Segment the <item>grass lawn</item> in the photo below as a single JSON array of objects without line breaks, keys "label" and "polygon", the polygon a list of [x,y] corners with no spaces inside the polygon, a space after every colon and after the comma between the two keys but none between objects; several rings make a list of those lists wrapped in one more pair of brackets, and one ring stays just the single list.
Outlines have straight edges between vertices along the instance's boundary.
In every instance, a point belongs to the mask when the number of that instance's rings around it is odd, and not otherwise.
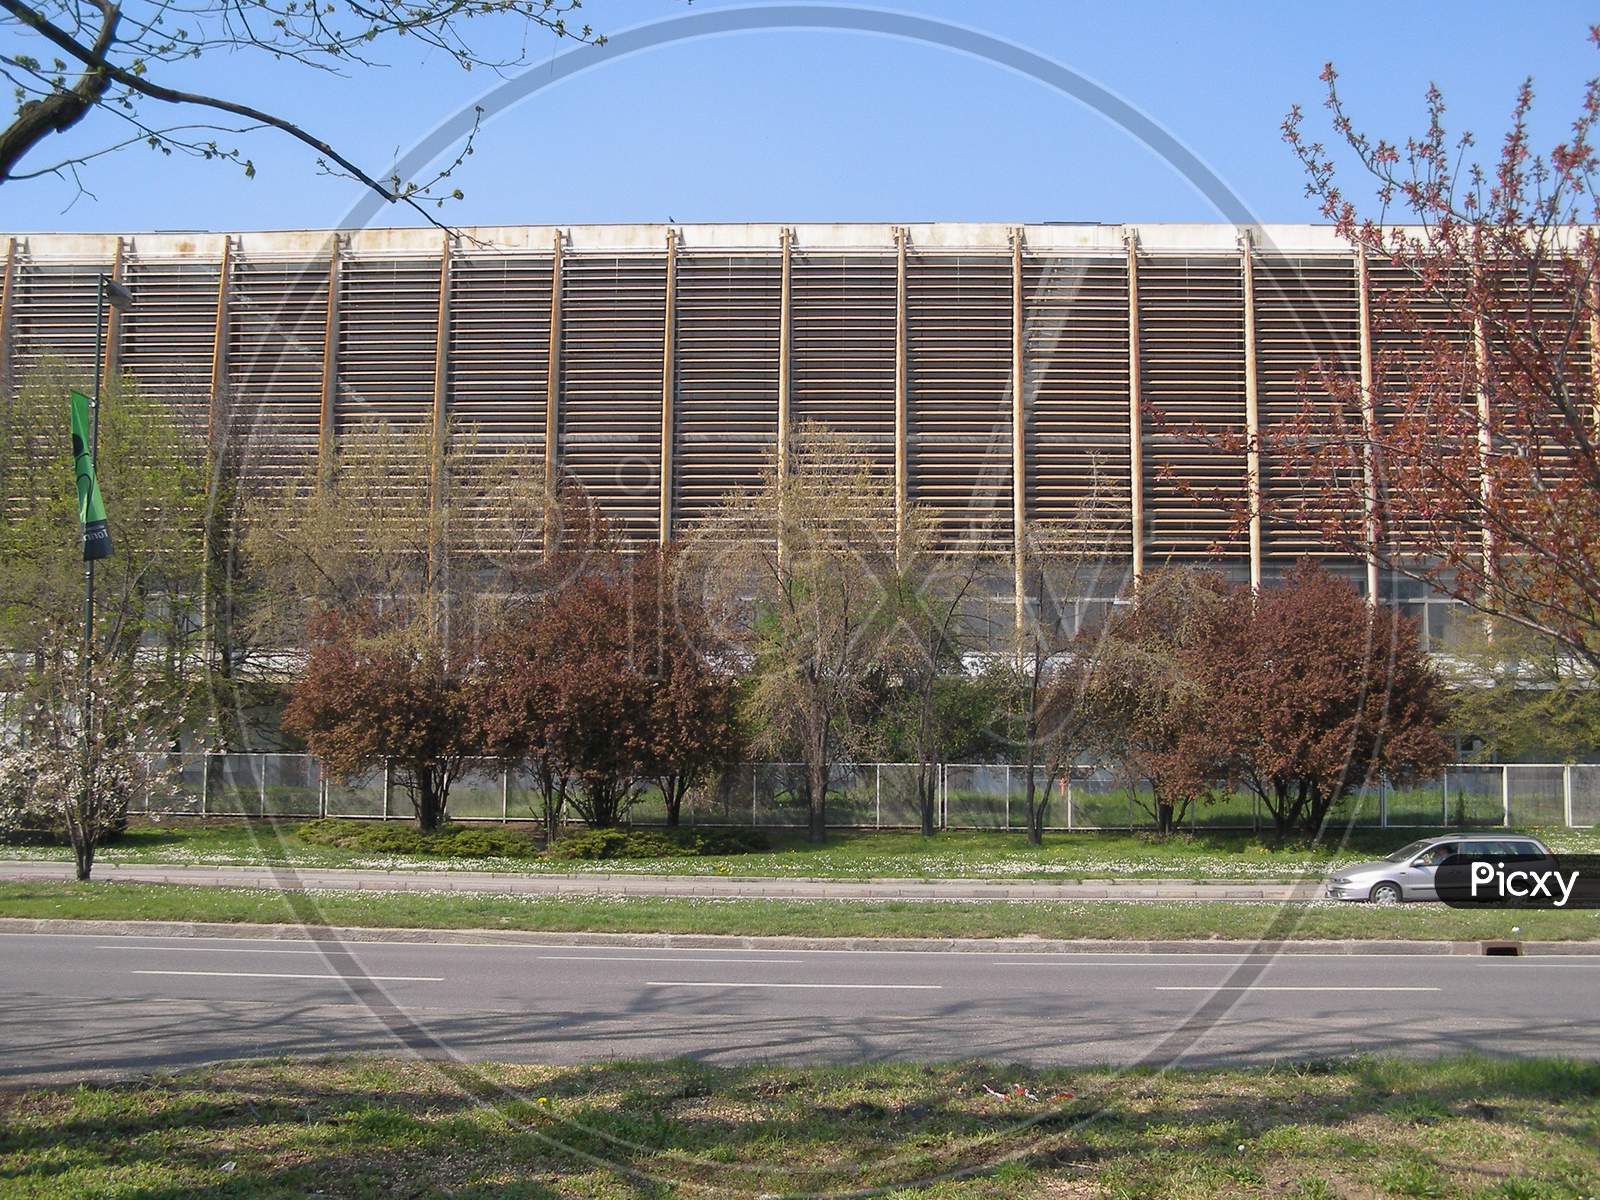
[{"label": "grass lawn", "polygon": [[378,928],[504,929],[538,931],[885,937],[1010,937],[1147,939],[1366,938],[1469,940],[1515,936],[1530,940],[1600,940],[1600,912],[1547,910],[1504,913],[1454,910],[1438,905],[1386,907],[1319,902],[1298,906],[1200,901],[1134,902],[1067,901],[885,902],[615,897],[533,897],[511,894],[311,892],[133,883],[0,882],[0,917],[161,920],[342,925]]},{"label": "grass lawn", "polygon": [[[1083,878],[1258,879],[1291,878],[1302,872],[1324,873],[1332,866],[1382,854],[1438,830],[1354,830],[1343,843],[1337,838],[1315,846],[1300,843],[1274,849],[1265,837],[1244,831],[1207,831],[1160,841],[1145,835],[1109,832],[1050,833],[1042,847],[1030,847],[1021,833],[947,832],[928,840],[913,832],[837,832],[820,848],[795,834],[774,833],[774,852],[723,856],[584,862],[502,858],[468,859],[370,853],[309,844],[297,838],[298,821],[212,821],[181,818],[133,827],[124,838],[100,851],[101,862],[163,862],[214,865],[279,863],[298,866],[499,870],[525,873],[582,871],[833,878],[896,877],[923,878]],[[1543,835],[1558,851],[1600,853],[1600,832],[1593,830],[1547,830]],[[64,847],[0,847],[0,858],[70,858]]]},{"label": "grass lawn", "polygon": [[979,1064],[720,1068],[688,1062],[618,1062],[581,1067],[475,1066],[375,1059],[243,1064],[127,1084],[0,1094],[0,1178],[9,1197],[534,1197],[613,1198],[838,1194],[874,1188],[894,1197],[1007,1200],[1017,1197],[1398,1197],[1514,1200],[1592,1196],[1600,1171],[1600,1066],[1555,1060],[1496,1061],[1460,1058],[1430,1061],[1356,1060],[1242,1071],[1143,1073],[1023,1069]]}]

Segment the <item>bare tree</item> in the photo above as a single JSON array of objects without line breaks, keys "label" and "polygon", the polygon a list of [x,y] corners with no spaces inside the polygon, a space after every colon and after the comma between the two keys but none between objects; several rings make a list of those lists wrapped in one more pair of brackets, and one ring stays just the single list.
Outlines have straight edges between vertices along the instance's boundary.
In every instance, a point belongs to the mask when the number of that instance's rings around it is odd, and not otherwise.
[{"label": "bare tree", "polygon": [[806,423],[791,434],[792,460],[787,474],[770,465],[758,490],[731,494],[688,543],[687,578],[706,591],[707,607],[731,652],[744,658],[754,671],[748,701],[758,749],[772,754],[797,749],[805,764],[808,823],[813,841],[825,839],[827,788],[834,763],[863,742],[871,676],[888,661],[896,608],[896,520],[892,481],[864,441]]},{"label": "bare tree", "polygon": [[[589,26],[568,23],[582,0],[425,0],[405,4],[359,0],[301,3],[288,0],[198,0],[177,6],[165,0],[0,0],[12,46],[0,56],[0,72],[13,87],[15,112],[0,136],[0,183],[54,175],[80,182],[80,166],[140,143],[166,156],[177,154],[234,165],[250,178],[256,166],[234,139],[265,129],[290,137],[311,151],[318,171],[354,179],[389,202],[405,204],[437,225],[431,209],[462,194],[447,183],[470,152],[476,128],[451,162],[427,180],[384,177],[287,115],[288,73],[298,68],[340,75],[382,67],[385,53],[419,46],[466,69],[506,70],[526,62],[536,46],[528,31],[599,43]],[[245,100],[244,82],[253,72],[237,70],[238,93],[214,94],[179,87],[193,61],[227,57],[231,65],[255,58],[271,68],[277,100],[265,107]],[[23,161],[54,138],[90,120],[105,131],[91,148],[44,159],[39,167],[20,171]]]},{"label": "bare tree", "polygon": [[1092,748],[1100,715],[1091,695],[1098,668],[1098,645],[1087,629],[1080,633],[1076,605],[1083,597],[1118,592],[1124,585],[1123,566],[1115,551],[1123,544],[1111,506],[1102,498],[1097,470],[1092,473],[1089,493],[1065,520],[1032,526],[1026,533],[1032,584],[1024,598],[1015,656],[1017,729],[1024,764],[1027,831],[1030,844],[1041,843],[1050,797],[1082,755]]}]

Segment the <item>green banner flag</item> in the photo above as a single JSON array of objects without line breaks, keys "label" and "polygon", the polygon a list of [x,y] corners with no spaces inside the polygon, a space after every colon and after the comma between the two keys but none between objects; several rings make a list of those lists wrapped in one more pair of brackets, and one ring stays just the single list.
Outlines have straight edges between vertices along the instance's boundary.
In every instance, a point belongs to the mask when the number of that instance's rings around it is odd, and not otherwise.
[{"label": "green banner flag", "polygon": [[104,559],[112,555],[112,544],[107,525],[105,511],[90,451],[90,399],[81,393],[72,392],[70,397],[72,448],[74,459],[79,513],[83,539],[83,557],[85,561]]}]

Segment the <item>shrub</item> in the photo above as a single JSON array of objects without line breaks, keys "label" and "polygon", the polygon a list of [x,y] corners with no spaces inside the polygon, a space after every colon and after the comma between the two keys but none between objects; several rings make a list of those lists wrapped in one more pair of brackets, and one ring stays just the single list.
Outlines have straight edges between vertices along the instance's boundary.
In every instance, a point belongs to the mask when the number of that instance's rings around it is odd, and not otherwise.
[{"label": "shrub", "polygon": [[303,843],[381,854],[426,855],[459,858],[484,858],[488,857],[529,858],[538,855],[539,846],[524,833],[506,829],[491,829],[446,825],[435,832],[426,834],[409,825],[369,824],[334,818],[306,822],[297,828],[296,835]]},{"label": "shrub", "polygon": [[717,856],[765,851],[771,847],[765,835],[757,830],[734,829],[694,830],[611,829],[587,830],[560,840],[545,853],[546,858],[559,861],[583,861]]}]

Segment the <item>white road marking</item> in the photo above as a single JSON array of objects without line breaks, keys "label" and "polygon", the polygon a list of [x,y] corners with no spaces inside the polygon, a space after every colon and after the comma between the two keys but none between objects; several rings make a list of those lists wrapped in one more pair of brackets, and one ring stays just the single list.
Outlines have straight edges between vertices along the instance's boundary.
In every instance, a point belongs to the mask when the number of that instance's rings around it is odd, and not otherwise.
[{"label": "white road marking", "polygon": [[742,982],[692,981],[646,981],[645,986],[660,987],[739,988],[811,989],[866,990],[942,990],[943,985],[891,984],[810,983]]},{"label": "white road marking", "polygon": [[1076,962],[1068,957],[1066,962],[1052,963],[989,963],[993,966],[1154,966],[1163,970],[1170,970],[1176,966],[1210,966],[1212,971],[1233,970],[1239,964],[1223,958],[1222,962],[1210,963],[1204,961],[1196,963],[1143,963],[1136,961],[1128,963],[1121,963],[1114,960],[1096,960],[1096,962]]},{"label": "white road marking", "polygon": [[[635,957],[619,955],[538,955],[540,961],[582,961],[628,963],[726,963],[726,959],[703,957]],[[793,958],[748,958],[739,960],[743,963],[798,963],[804,960]]]},{"label": "white road marking", "polygon": [[1344,986],[1332,985],[1328,986],[1306,985],[1297,986],[1279,985],[1172,985],[1154,987],[1159,991],[1274,991],[1297,992],[1439,992],[1442,988],[1427,986],[1374,986],[1354,985]]},{"label": "white road marking", "polygon": [[250,978],[314,979],[353,982],[444,982],[443,977],[375,976],[347,976],[320,974],[178,970],[135,970],[130,973],[139,975],[227,977]]},{"label": "white road marking", "polygon": [[95,948],[99,950],[112,950],[158,952],[163,951],[260,954],[288,954],[315,955],[325,953],[350,954],[354,952],[335,946],[322,947],[313,949],[294,949],[274,947],[233,947],[187,946],[178,947],[162,946],[139,946],[103,945]]}]

